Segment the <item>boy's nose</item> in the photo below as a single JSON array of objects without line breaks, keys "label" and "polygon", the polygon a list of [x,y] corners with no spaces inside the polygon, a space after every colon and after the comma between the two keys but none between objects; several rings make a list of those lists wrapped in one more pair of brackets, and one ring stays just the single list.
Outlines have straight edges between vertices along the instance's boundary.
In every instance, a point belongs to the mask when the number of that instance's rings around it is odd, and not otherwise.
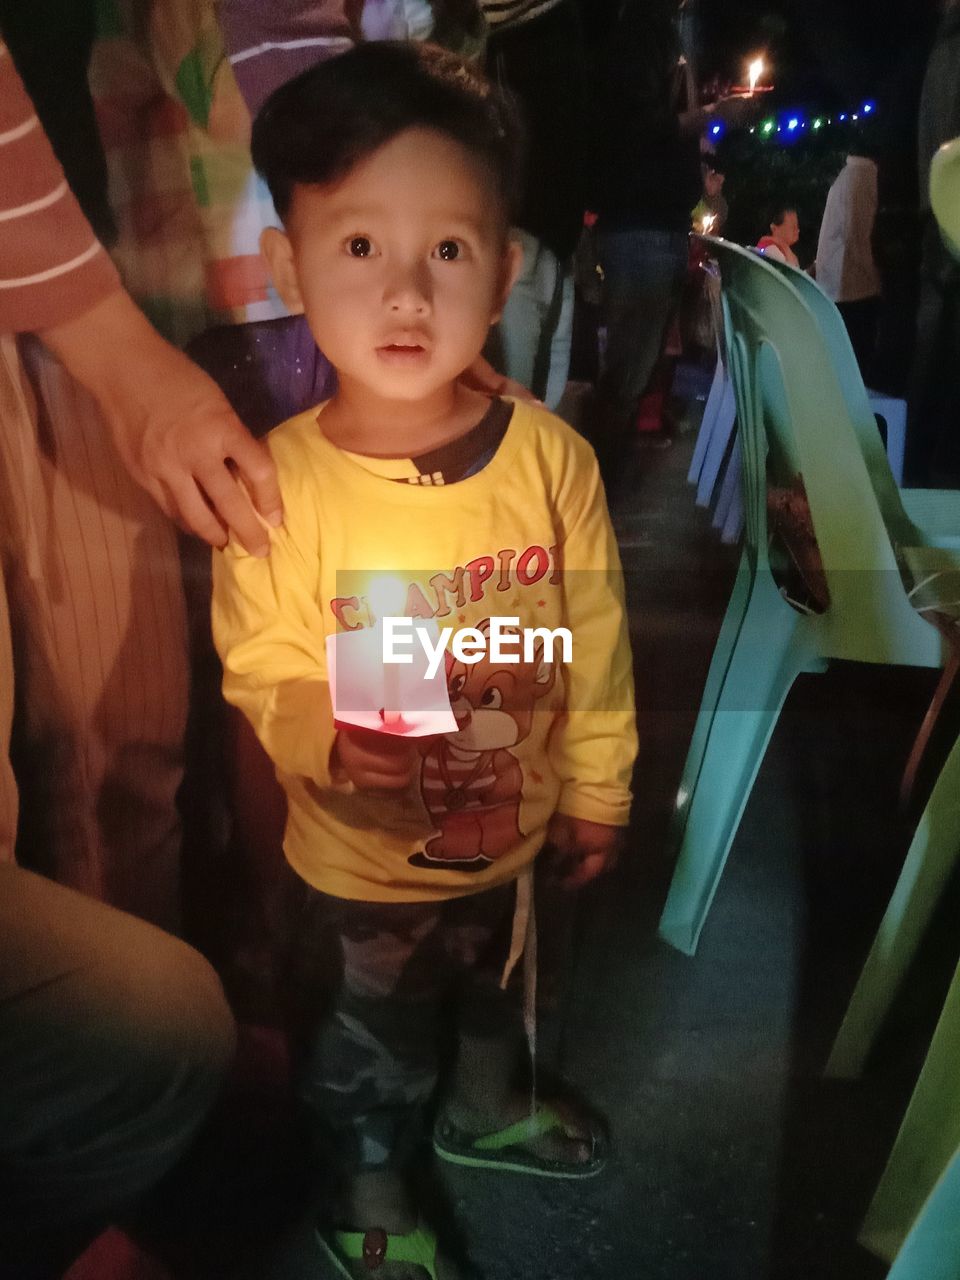
[{"label": "boy's nose", "polygon": [[385,292],[385,301],[390,311],[396,314],[409,314],[420,316],[428,314],[430,309],[430,289],[429,272],[417,265],[397,271],[388,283]]}]

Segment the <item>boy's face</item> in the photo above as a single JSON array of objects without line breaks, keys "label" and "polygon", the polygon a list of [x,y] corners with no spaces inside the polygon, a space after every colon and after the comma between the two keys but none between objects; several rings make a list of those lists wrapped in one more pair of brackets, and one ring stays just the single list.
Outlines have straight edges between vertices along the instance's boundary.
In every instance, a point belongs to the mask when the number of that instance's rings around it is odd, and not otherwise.
[{"label": "boy's face", "polygon": [[291,310],[304,312],[319,347],[338,370],[342,385],[355,384],[387,400],[420,400],[457,379],[481,351],[490,326],[498,317],[519,266],[519,247],[506,242],[498,202],[480,163],[456,141],[431,130],[417,129],[402,133],[356,165],[343,179],[322,188],[297,186],[283,232],[271,228],[260,241],[281,296]]}]

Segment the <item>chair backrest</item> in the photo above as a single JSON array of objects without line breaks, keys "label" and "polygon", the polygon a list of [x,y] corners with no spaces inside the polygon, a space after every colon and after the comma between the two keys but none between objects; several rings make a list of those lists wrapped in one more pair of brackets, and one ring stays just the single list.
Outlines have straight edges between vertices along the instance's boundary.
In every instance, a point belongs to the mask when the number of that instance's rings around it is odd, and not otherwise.
[{"label": "chair backrest", "polygon": [[902,661],[926,626],[911,608],[901,582],[891,539],[827,341],[813,313],[793,283],[760,256],[726,241],[710,240],[709,247],[721,270],[729,365],[736,395],[744,463],[744,500],[748,551],[766,565],[766,495],[769,471],[776,482],[787,485],[801,476],[832,602],[822,620],[824,630],[834,634],[827,647],[836,656],[858,656],[871,661]]},{"label": "chair backrest", "polygon": [[889,533],[896,545],[913,545],[918,539],[913,525],[904,509],[896,481],[891,470],[847,329],[836,306],[807,274],[788,264],[772,262],[772,266],[793,285],[813,315],[824,338],[826,352],[830,359]]},{"label": "chair backrest", "polygon": [[930,183],[931,205],[945,242],[953,255],[960,261],[960,137],[942,146],[935,155],[931,166]]}]

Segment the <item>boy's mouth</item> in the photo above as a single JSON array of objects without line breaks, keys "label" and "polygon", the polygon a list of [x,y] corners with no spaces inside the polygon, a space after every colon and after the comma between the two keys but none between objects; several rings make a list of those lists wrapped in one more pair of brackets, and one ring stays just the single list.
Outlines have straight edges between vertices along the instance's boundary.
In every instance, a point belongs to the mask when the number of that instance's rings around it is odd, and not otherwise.
[{"label": "boy's mouth", "polygon": [[400,364],[419,363],[429,355],[427,349],[423,344],[412,341],[398,341],[384,344],[376,348],[376,354],[383,361],[393,364]]}]

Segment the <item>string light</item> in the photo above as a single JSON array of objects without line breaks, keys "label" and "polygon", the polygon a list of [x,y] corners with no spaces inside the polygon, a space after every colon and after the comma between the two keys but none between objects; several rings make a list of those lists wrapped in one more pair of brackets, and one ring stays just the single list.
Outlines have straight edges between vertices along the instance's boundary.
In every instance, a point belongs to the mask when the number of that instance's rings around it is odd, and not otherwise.
[{"label": "string light", "polygon": [[[859,124],[865,118],[877,113],[876,101],[868,100],[862,106],[858,112],[850,113],[844,112],[835,117],[831,116],[817,115],[809,121],[799,112],[766,119],[756,126],[751,126],[749,130],[750,134],[759,133],[762,138],[768,139],[775,133],[788,135],[783,143],[794,142],[804,130],[819,134],[827,126],[837,123],[853,122]],[[709,131],[712,137],[716,138],[718,134],[726,132],[722,125],[713,125]]]}]

